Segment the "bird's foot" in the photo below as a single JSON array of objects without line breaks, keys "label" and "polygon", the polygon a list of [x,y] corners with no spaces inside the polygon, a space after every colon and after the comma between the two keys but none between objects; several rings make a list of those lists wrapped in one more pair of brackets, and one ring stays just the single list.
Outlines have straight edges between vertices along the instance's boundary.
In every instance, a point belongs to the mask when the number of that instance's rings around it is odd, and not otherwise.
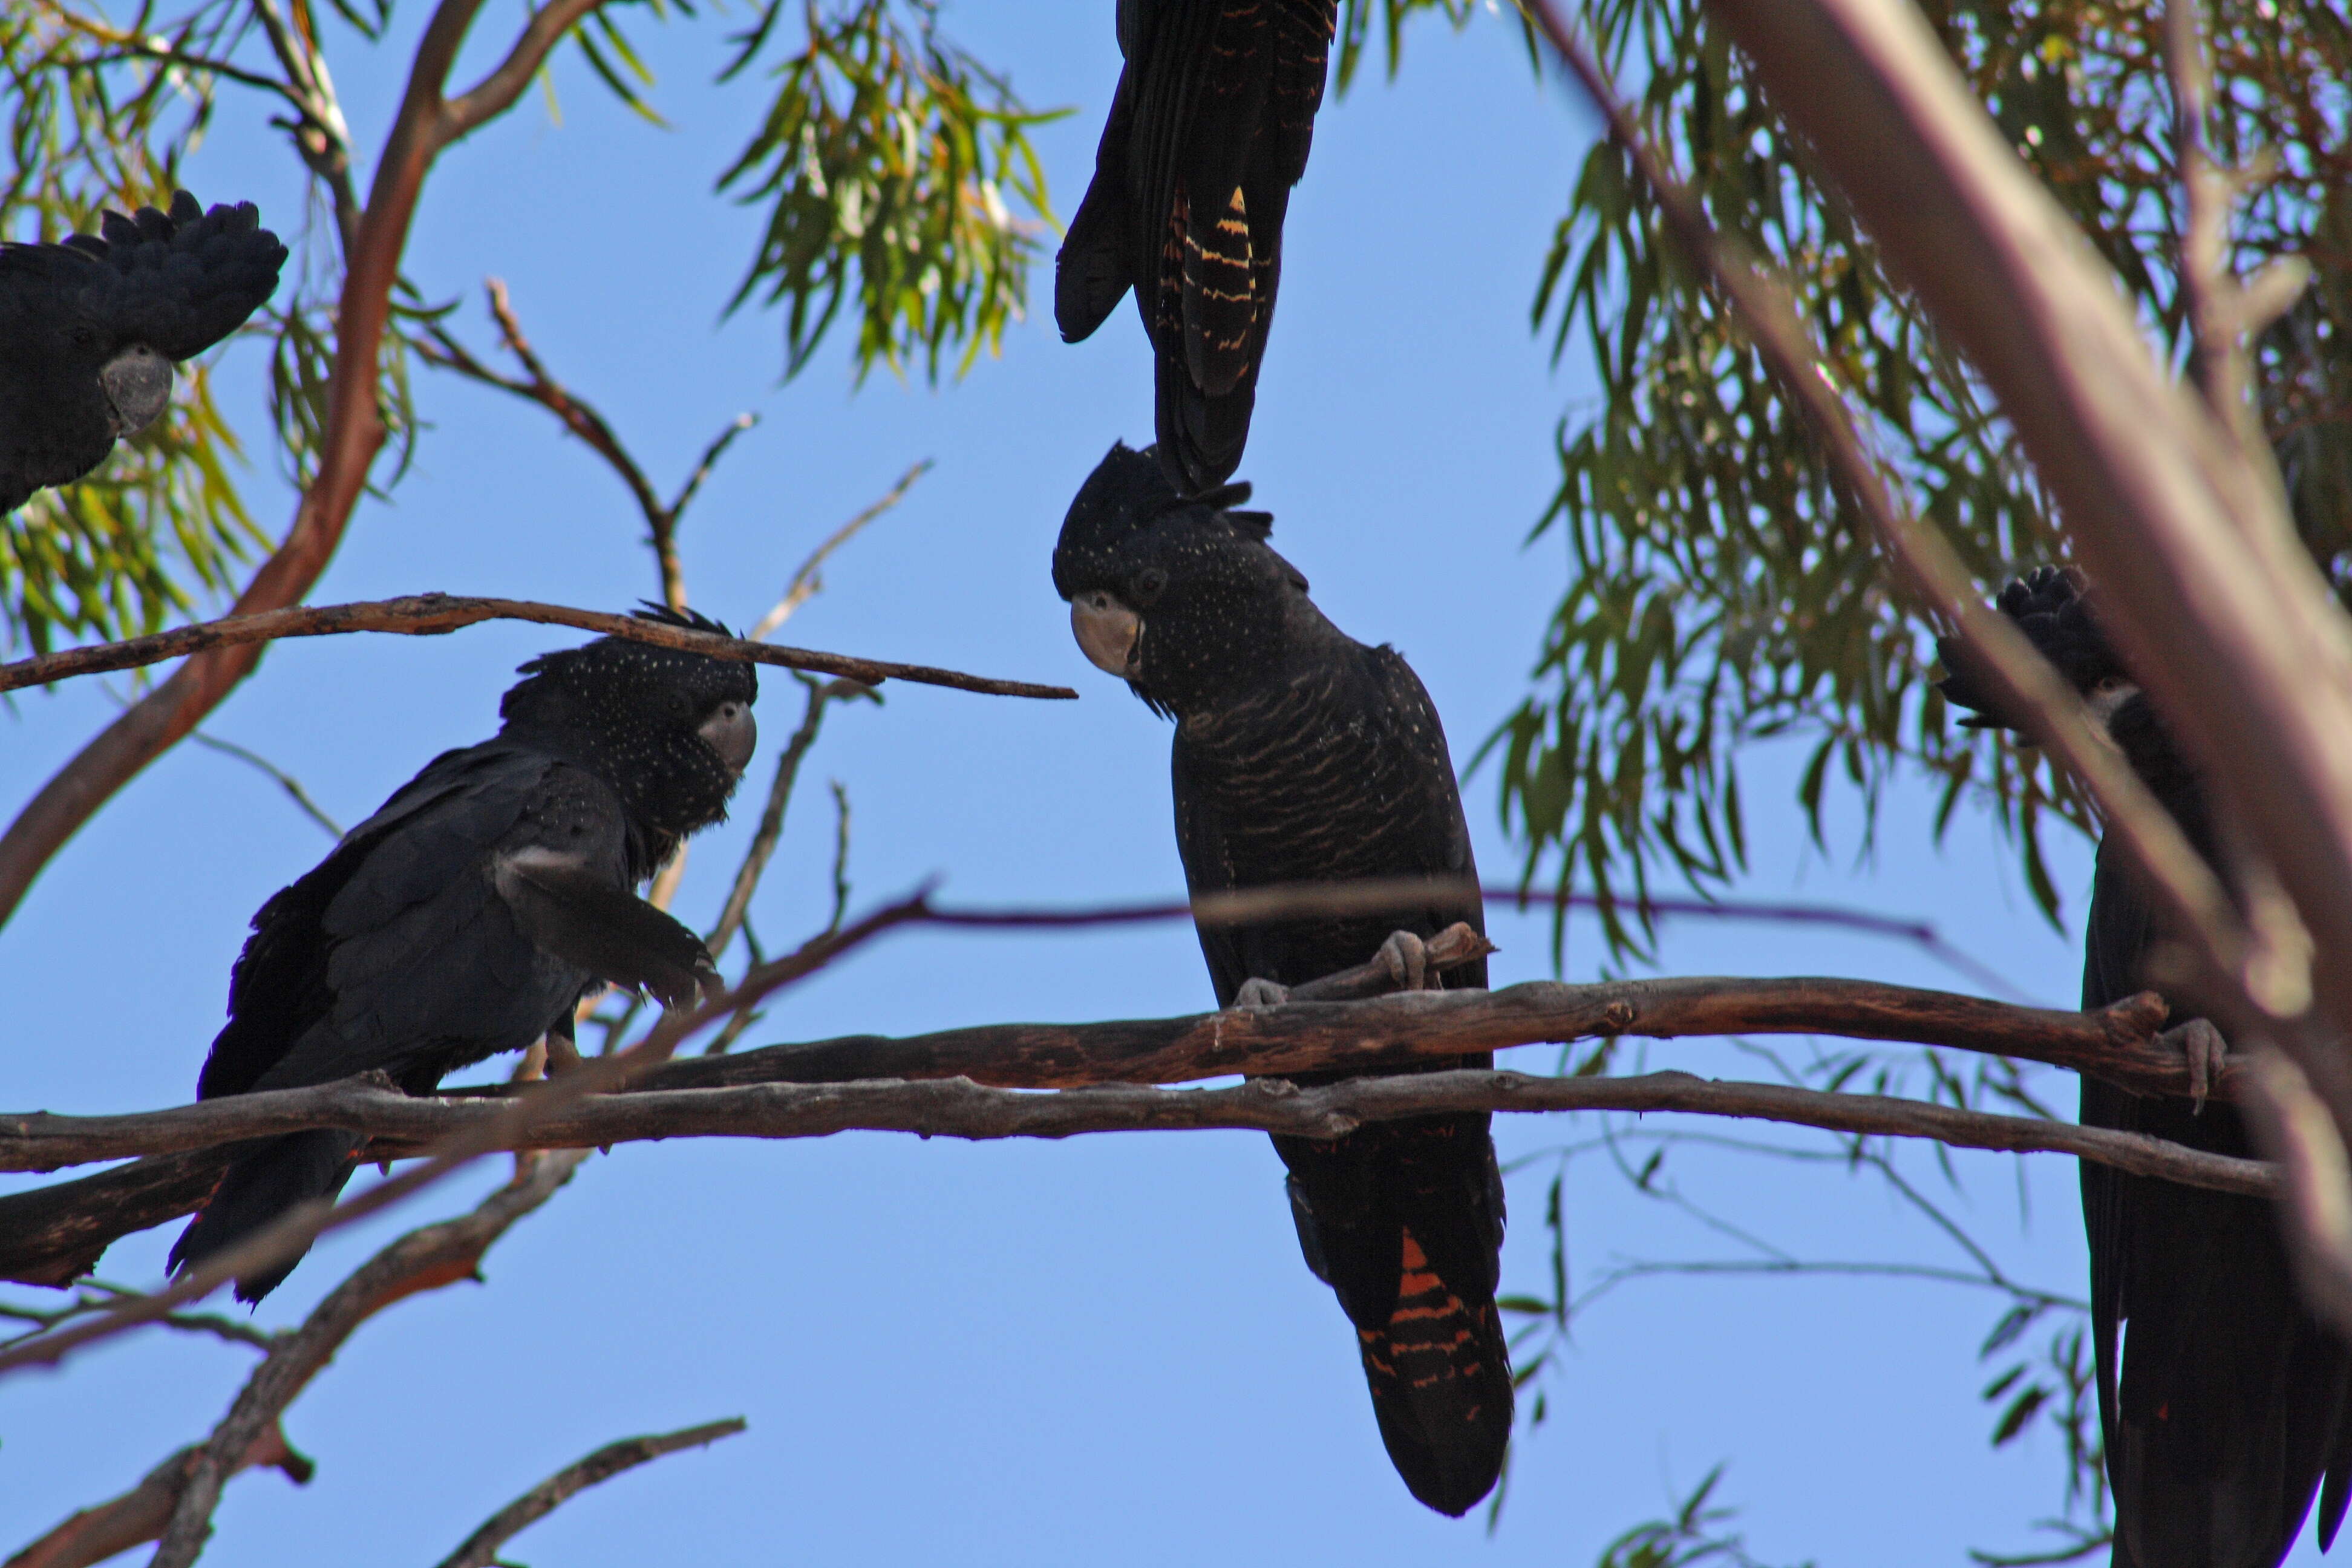
[{"label": "bird's foot", "polygon": [[1439,983],[1429,968],[1427,944],[1412,931],[1398,930],[1387,938],[1375,956],[1387,970],[1397,990],[1414,991],[1435,987]]},{"label": "bird's foot", "polygon": [[2158,1041],[2178,1047],[2187,1058],[2193,1113],[2201,1113],[2212,1086],[2225,1064],[2228,1052],[2227,1043],[2217,1027],[2205,1018],[2195,1018],[2158,1035]]},{"label": "bird's foot", "polygon": [[576,1068],[582,1061],[574,1038],[568,1033],[551,1030],[545,1037],[546,1056],[544,1074],[551,1079]]},{"label": "bird's foot", "polygon": [[1258,1009],[1282,1005],[1289,1000],[1289,987],[1270,980],[1254,977],[1242,984],[1232,1006],[1246,1009]]}]

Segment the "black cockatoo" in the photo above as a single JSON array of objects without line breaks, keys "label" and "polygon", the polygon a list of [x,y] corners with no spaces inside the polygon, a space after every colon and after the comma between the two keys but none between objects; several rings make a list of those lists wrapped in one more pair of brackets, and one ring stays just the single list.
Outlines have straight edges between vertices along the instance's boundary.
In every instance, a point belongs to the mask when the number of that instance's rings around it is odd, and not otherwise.
[{"label": "black cockatoo", "polygon": [[[1307,579],[1267,545],[1271,518],[1230,508],[1248,496],[1245,485],[1181,499],[1152,454],[1115,445],[1070,507],[1054,558],[1054,577],[1086,655],[1177,725],[1171,758],[1177,843],[1193,894],[1273,884],[1428,876],[1451,886],[1378,913],[1198,929],[1218,1003],[1229,1006],[1364,962],[1390,938],[1409,948],[1458,921],[1484,931],[1471,847],[1440,718],[1419,679],[1393,648],[1358,644],[1328,621],[1308,597]],[[1336,1142],[1276,1137],[1303,1255],[1355,1323],[1376,1415],[1391,1458],[1414,1496],[1433,1509],[1458,1517],[1491,1489],[1499,1473],[1514,1415],[1512,1375],[1495,1298],[1506,1214],[1487,1116],[1479,1112],[1374,1124]],[[1452,971],[1450,984],[1484,987],[1484,961]],[[1491,1067],[1490,1054],[1443,1065]]]},{"label": "black cockatoo", "polygon": [[1335,0],[1117,0],[1117,30],[1125,62],[1098,150],[1096,173],[1056,258],[1055,318],[1065,341],[1078,342],[1094,332],[1130,288],[1154,352],[1157,449],[1172,483],[1189,494],[1225,481],[1241,462],[1279,281],[1282,231],[1291,188],[1305,174],[1336,23]]},{"label": "black cockatoo", "polygon": [[168,404],[173,365],[205,351],[236,330],[273,292],[288,251],[274,234],[260,227],[251,203],[202,209],[190,193],[179,191],[168,214],[144,207],[129,218],[107,211],[99,237],[77,233],[59,244],[0,244],[0,513],[14,510],[39,489],[79,479],[107,457],[117,438],[140,431],[160,416]]},{"label": "black cockatoo", "polygon": [[[668,1003],[690,999],[717,972],[697,935],[634,893],[690,834],[719,821],[754,748],[756,678],[751,665],[612,637],[530,660],[502,700],[497,738],[440,755],[343,839],[323,862],[264,904],[231,977],[228,1022],[215,1040],[198,1082],[199,1099],[313,1085],[381,1069],[409,1093],[431,1093],[445,1074],[551,1035],[569,1041],[575,1005],[603,982],[649,990]],[[279,1136],[256,1146],[232,1166],[172,1251],[174,1270],[200,1262],[306,1200],[337,1194],[353,1170],[360,1140],[337,1130]],[[293,1263],[237,1281],[239,1298],[257,1301],[290,1272]],[[704,617],[647,609],[645,618],[725,634]]]},{"label": "black cockatoo", "polygon": [[[2329,1544],[2344,1515],[2352,1467],[2352,1353],[2303,1306],[2270,1203],[2125,1173],[2086,1161],[2081,1165],[2101,1416],[2116,1514],[2115,1568],[2274,1568],[2294,1544],[2324,1479],[2319,1539]],[[2209,862],[2221,868],[2207,792],[2096,621],[2095,600],[2078,572],[2045,567],[2004,589],[1997,603],[2082,697],[2135,770]],[[2163,925],[2121,856],[2100,847],[2088,922],[2082,1005],[2096,1008],[2158,985],[2148,965]],[[2133,1095],[2086,1075],[2082,1081],[2081,1121],[2242,1158],[2255,1152],[2241,1111],[2230,1103]],[[1967,723],[2020,727],[1990,694],[1971,654],[1946,642],[1946,700],[1983,715]],[[2195,1019],[2177,1031],[2201,1075],[2225,1047],[2209,1023]]]}]

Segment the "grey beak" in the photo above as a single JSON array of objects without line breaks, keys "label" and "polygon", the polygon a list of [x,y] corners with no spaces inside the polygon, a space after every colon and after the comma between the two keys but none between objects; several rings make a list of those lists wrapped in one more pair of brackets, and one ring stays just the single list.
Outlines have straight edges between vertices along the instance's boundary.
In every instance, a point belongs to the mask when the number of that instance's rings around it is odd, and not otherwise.
[{"label": "grey beak", "polygon": [[1070,602],[1073,635],[1088,659],[1098,668],[1120,679],[1134,679],[1140,674],[1139,659],[1141,627],[1139,616],[1107,591],[1098,590],[1078,595]]},{"label": "grey beak", "polygon": [[746,768],[757,747],[757,722],[749,704],[730,700],[723,704],[698,726],[696,733],[714,749],[730,771],[739,774]]},{"label": "grey beak", "polygon": [[100,381],[111,408],[113,434],[119,437],[132,435],[154,422],[168,405],[173,376],[173,363],[147,344],[136,342],[116,354],[100,369]]}]

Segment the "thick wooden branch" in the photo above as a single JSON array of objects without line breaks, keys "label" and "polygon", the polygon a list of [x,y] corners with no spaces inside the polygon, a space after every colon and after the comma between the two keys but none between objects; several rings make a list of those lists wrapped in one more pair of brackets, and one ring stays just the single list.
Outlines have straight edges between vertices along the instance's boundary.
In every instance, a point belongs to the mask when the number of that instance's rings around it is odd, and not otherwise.
[{"label": "thick wooden branch", "polygon": [[495,1514],[462,1543],[438,1568],[496,1568],[499,1547],[582,1491],[657,1458],[693,1447],[700,1447],[747,1430],[747,1423],[739,1416],[671,1433],[623,1439],[603,1447],[550,1478]]},{"label": "thick wooden branch", "polygon": [[[2095,579],[2128,662],[2286,886],[2313,942],[2312,981],[2338,1037],[2352,1030],[2352,629],[2294,533],[2263,464],[2158,363],[2111,271],[2006,143],[1914,6],[1897,0],[1713,0],[1780,110],[1808,141],[1900,276],[1987,379],[2065,515],[2070,535]],[[2341,1125],[2352,1122],[2352,1065],[2339,1047],[2289,1040]],[[2258,1012],[2300,1012],[2301,965],[2275,958],[2242,976]]]},{"label": "thick wooden branch", "polygon": [[987,694],[1075,700],[1076,692],[1068,688],[985,678],[947,669],[781,647],[608,613],[526,601],[425,594],[387,600],[321,606],[294,606],[200,623],[114,644],[75,648],[0,666],[0,692],[74,677],[145,666],[184,656],[287,638],[367,632],[415,636],[440,635],[488,620],[513,620],[567,626],[707,654],[712,657],[833,675],[871,685],[893,679]]},{"label": "thick wooden branch", "polygon": [[362,1322],[403,1298],[476,1277],[483,1253],[516,1222],[542,1205],[567,1182],[584,1155],[565,1153],[530,1161],[516,1178],[464,1215],[420,1227],[395,1240],[340,1284],[253,1372],[242,1392],[189,1466],[150,1568],[187,1568],[202,1550],[224,1484],[236,1469],[235,1457],[245,1455]]}]

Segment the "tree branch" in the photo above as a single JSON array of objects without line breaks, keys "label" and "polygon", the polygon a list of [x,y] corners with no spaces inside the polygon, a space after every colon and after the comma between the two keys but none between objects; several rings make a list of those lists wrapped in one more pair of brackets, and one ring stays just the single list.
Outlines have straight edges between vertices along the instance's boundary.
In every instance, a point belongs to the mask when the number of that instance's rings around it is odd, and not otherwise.
[{"label": "tree branch", "polygon": [[679,519],[717,461],[734,439],[757,423],[756,414],[741,414],[709,443],[673,501],[663,503],[646,475],[599,411],[558,382],[541,361],[523,331],[503,281],[494,278],[485,279],[488,306],[505,346],[525,370],[527,381],[504,375],[482,363],[459,341],[436,323],[417,344],[417,353],[428,361],[546,408],[572,433],[604,459],[630,491],[646,522],[656,559],[663,602],[674,610],[687,608],[686,588],[676,537]]},{"label": "tree branch", "polygon": [[[2048,1011],[1865,982],[1821,979],[1756,980],[1701,978],[1575,985],[1535,981],[1500,990],[1408,993],[1352,1002],[1310,1001],[1166,1019],[1072,1025],[992,1025],[898,1039],[865,1036],[644,1066],[634,1077],[635,1096],[742,1087],[963,1079],[1011,1089],[1193,1081],[1229,1075],[1367,1071],[1518,1046],[1627,1035],[1659,1038],[1767,1034],[1834,1035],[1996,1052],[2085,1071],[2137,1092],[2187,1093],[2186,1058],[2153,1039],[2165,1011],[2151,993],[2089,1015]],[[86,1117],[37,1112],[0,1117],[0,1170],[39,1170],[136,1154],[167,1153],[332,1125],[409,1143],[432,1138],[448,1101],[408,1098],[354,1079],[339,1084],[230,1096],[163,1111]],[[2229,1063],[2214,1092],[2236,1094],[2245,1068]],[[741,1005],[740,991],[700,1010],[715,1018]],[[572,1126],[565,1112],[542,1121],[541,1127]],[[385,1099],[416,1108],[387,1110]],[[450,1131],[480,1123],[451,1120]]]},{"label": "tree branch", "polygon": [[256,1368],[240,1394],[190,1465],[150,1568],[188,1568],[204,1546],[223,1485],[235,1469],[229,1457],[245,1454],[363,1321],[406,1296],[476,1277],[483,1254],[509,1226],[552,1197],[586,1157],[585,1151],[541,1157],[467,1215],[417,1228],[391,1244],[343,1281]]},{"label": "tree branch", "polygon": [[[2275,479],[2156,363],[2108,270],[2053,199],[2019,163],[1914,8],[1893,0],[1714,0],[1779,110],[1808,141],[1897,272],[1990,384],[2065,515],[2071,538],[2103,590],[2122,650],[2234,817],[2244,820],[2286,886],[2315,946],[2315,984],[2336,1040],[2352,1022],[2352,635],[2278,502]],[[2294,1017],[2305,1005],[2295,965],[2255,952],[2221,973],[2245,1015]],[[2340,1125],[2352,1121],[2352,1068],[2340,1047],[2286,1037]]]},{"label": "tree branch", "polygon": [[[163,1533],[203,1451],[193,1444],[171,1455],[126,1494],[77,1512],[7,1560],[5,1568],[87,1568],[153,1540]],[[273,1420],[246,1449],[236,1469],[268,1467],[278,1469],[297,1485],[306,1485],[315,1472],[312,1462],[291,1447]]]},{"label": "tree branch", "polygon": [[1072,689],[969,675],[952,670],[794,648],[715,635],[621,615],[525,601],[426,594],[394,599],[322,606],[296,606],[234,616],[118,643],[73,648],[0,666],[0,691],[51,683],[72,677],[136,668],[193,654],[200,660],[215,652],[284,638],[367,632],[415,636],[439,635],[487,620],[513,620],[567,626],[737,660],[841,676],[872,686],[891,679],[982,693],[1056,700],[1076,700]]},{"label": "tree branch", "polygon": [[0,1372],[26,1365],[56,1365],[75,1350],[153,1321],[228,1282],[299,1256],[318,1237],[371,1215],[424,1190],[473,1160],[520,1141],[530,1128],[591,1095],[625,1089],[644,1071],[666,1060],[682,1038],[722,1018],[730,1009],[799,980],[922,910],[920,894],[870,914],[851,927],[819,939],[792,956],[755,968],[738,987],[683,1017],[669,1013],[637,1044],[613,1055],[578,1063],[560,1078],[530,1084],[489,1122],[478,1124],[423,1152],[420,1164],[337,1204],[306,1202],[181,1274],[153,1295],[131,1298],[82,1322],[0,1349]]},{"label": "tree branch", "polygon": [[509,1539],[552,1511],[569,1499],[623,1472],[668,1454],[709,1444],[747,1430],[747,1423],[740,1416],[660,1436],[633,1437],[609,1444],[554,1475],[495,1514],[462,1543],[438,1568],[495,1568],[498,1549]]},{"label": "tree branch", "polygon": [[1066,1137],[1093,1132],[1242,1129],[1321,1139],[1339,1138],[1370,1122],[1456,1112],[1675,1111],[1770,1121],[1855,1134],[1919,1137],[1962,1148],[2071,1153],[2135,1173],[2258,1196],[2277,1195],[2272,1166],[2183,1148],[2148,1136],[2042,1119],[1977,1112],[1893,1097],[1823,1091],[1777,1084],[1712,1080],[1673,1070],[1629,1077],[1540,1078],[1514,1072],[1454,1070],[1353,1079],[1304,1090],[1286,1079],[1257,1079],[1233,1089],[1171,1089],[1118,1083],[1045,1093],[1000,1089],[959,1077],[641,1091],[580,1098],[524,1121],[493,1100],[412,1097],[366,1079],[215,1102],[240,1108],[244,1131],[333,1126],[373,1138],[368,1158],[395,1158],[411,1149],[458,1142],[488,1149],[583,1149],[682,1137],[812,1138],[850,1131],[882,1131],[980,1140]]}]

